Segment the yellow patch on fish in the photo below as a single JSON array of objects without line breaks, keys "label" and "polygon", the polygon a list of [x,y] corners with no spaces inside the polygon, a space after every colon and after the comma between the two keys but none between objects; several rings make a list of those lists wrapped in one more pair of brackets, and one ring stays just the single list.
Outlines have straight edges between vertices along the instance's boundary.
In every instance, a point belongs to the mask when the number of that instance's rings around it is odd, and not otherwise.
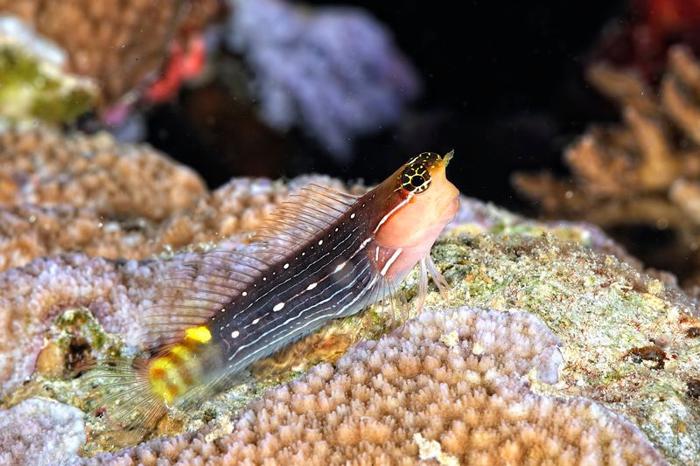
[{"label": "yellow patch on fish", "polygon": [[185,338],[192,341],[202,344],[206,344],[211,340],[212,336],[210,330],[205,326],[198,326],[196,327],[192,327],[185,330]]}]

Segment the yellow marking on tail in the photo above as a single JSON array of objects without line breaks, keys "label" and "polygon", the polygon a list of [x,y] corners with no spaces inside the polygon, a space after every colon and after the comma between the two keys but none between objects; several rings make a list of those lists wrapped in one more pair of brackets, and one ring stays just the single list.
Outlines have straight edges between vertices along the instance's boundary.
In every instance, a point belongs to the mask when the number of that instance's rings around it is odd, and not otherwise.
[{"label": "yellow marking on tail", "polygon": [[170,351],[171,354],[183,361],[187,361],[193,357],[193,354],[190,349],[182,345],[175,345]]},{"label": "yellow marking on tail", "polygon": [[187,328],[182,342],[173,346],[164,354],[153,359],[150,363],[148,369],[148,378],[152,392],[169,405],[177,398],[189,390],[195,382],[192,377],[199,372],[197,356],[197,347],[208,343],[213,339],[210,331],[205,325]]},{"label": "yellow marking on tail", "polygon": [[166,404],[170,404],[179,396],[186,392],[190,387],[183,378],[181,372],[181,367],[187,360],[193,356],[189,349],[182,345],[175,345],[169,352],[162,356],[156,358],[150,363],[148,372],[150,385],[154,394],[163,399]]},{"label": "yellow marking on tail", "polygon": [[187,340],[191,340],[201,344],[206,344],[211,340],[212,336],[210,330],[205,326],[199,326],[195,327],[190,327],[185,330],[185,337]]}]

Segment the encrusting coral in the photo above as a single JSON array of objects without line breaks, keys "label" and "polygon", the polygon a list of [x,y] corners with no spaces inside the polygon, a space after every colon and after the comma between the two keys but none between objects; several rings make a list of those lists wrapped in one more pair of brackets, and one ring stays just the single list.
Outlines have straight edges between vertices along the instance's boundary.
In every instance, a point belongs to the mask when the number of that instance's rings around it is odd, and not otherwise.
[{"label": "encrusting coral", "polygon": [[593,65],[588,71],[589,81],[602,93],[611,99],[622,109],[623,124],[604,127],[594,126],[566,150],[565,160],[572,173],[571,180],[561,180],[548,173],[533,175],[519,174],[514,179],[515,186],[528,197],[534,200],[549,218],[573,218],[593,223],[610,230],[626,227],[646,226],[650,228],[672,231],[671,245],[657,250],[656,257],[666,256],[662,265],[682,273],[689,286],[700,280],[700,142],[700,106],[700,64],[687,48],[675,46],[669,50],[667,67],[657,95],[638,75],[602,64]]},{"label": "encrusting coral", "polygon": [[188,168],[172,163],[168,158],[145,146],[119,144],[105,132],[91,137],[78,133],[67,136],[43,126],[29,127],[19,126],[0,130],[0,207],[27,204],[36,204],[45,207],[65,204],[94,209],[98,214],[113,216],[139,215],[151,219],[161,219],[177,210],[192,206],[206,190],[198,175]]},{"label": "encrusting coral", "polygon": [[[142,259],[195,244],[219,242],[221,238],[252,232],[287,194],[309,183],[334,186],[344,189],[340,183],[323,176],[303,176],[286,183],[272,181],[265,179],[235,179],[211,193],[204,193],[191,208],[176,211],[171,215],[159,220],[138,216],[125,216],[112,213],[99,213],[94,209],[61,204],[51,207],[20,203],[16,205],[0,208],[0,270],[23,265],[36,258],[79,250],[89,255],[117,259]],[[356,191],[362,188],[356,187],[351,191]]]},{"label": "encrusting coral", "polygon": [[28,399],[8,410],[3,410],[0,421],[0,464],[7,465],[17,465],[52,466],[69,460],[74,457],[84,440],[84,425],[82,412],[75,408],[54,401],[42,399]]},{"label": "encrusting coral", "polygon": [[522,312],[502,313],[463,308],[450,311],[427,312],[381,340],[359,344],[338,361],[335,369],[329,364],[320,365],[298,380],[269,392],[223,434],[207,432],[170,439],[159,439],[120,453],[98,456],[86,464],[158,464],[159,459],[174,463],[197,460],[219,464],[278,464],[303,462],[310,465],[353,464],[414,464],[419,460],[434,460],[443,465],[605,464],[630,465],[666,464],[637,428],[615,414],[587,400],[558,398],[532,393],[523,377],[531,370],[540,379],[554,384],[562,361],[556,337],[537,318]]},{"label": "encrusting coral", "polygon": [[[536,394],[586,398],[624,415],[639,426],[658,449],[675,464],[691,464],[700,457],[697,400],[692,397],[694,380],[700,378],[697,351],[700,342],[691,329],[700,326],[695,305],[670,281],[660,281],[610,255],[595,250],[607,251],[608,245],[591,234],[591,230],[571,225],[544,225],[527,221],[473,201],[466,201],[460,218],[471,221],[459,224],[434,248],[434,256],[453,287],[449,302],[442,301],[437,293],[429,293],[427,305],[448,308],[465,303],[496,309],[521,308],[538,315],[561,341],[560,350],[565,360],[558,383],[553,386],[531,379]],[[90,413],[86,420],[89,441],[84,448],[93,453],[110,446],[101,437],[99,406],[86,404],[88,393],[75,380],[52,377],[49,364],[42,364],[43,375],[35,373],[36,381],[20,387],[16,384],[32,372],[32,360],[41,349],[50,363],[54,352],[42,339],[49,327],[59,325],[70,340],[92,341],[96,338],[81,332],[69,316],[94,314],[98,323],[116,334],[99,337],[125,339],[128,346],[139,343],[141,307],[155,296],[158,270],[168,263],[161,260],[142,262],[114,262],[74,255],[68,258],[37,260],[27,266],[2,272],[3,287],[11,285],[18,291],[0,306],[1,315],[24,315],[22,324],[14,317],[8,320],[22,335],[14,340],[14,347],[1,350],[4,355],[20,355],[13,372],[5,373],[6,399],[15,402],[40,394],[78,405]],[[163,443],[162,459],[182,448],[205,455],[218,451],[218,444],[204,441],[229,431],[240,410],[276,382],[254,380],[218,399],[206,403],[199,411],[177,414],[171,427],[164,426],[161,433],[200,432],[199,440],[176,440]],[[391,310],[374,307],[363,315],[331,324],[314,343],[322,348],[344,336],[343,348],[355,341],[376,338],[396,318]],[[572,411],[587,413],[583,418],[594,419],[601,412],[599,406],[584,400]],[[434,438],[423,432],[413,440],[428,454]],[[302,352],[290,367],[297,374],[306,356]],[[412,278],[401,292],[409,299],[414,295]],[[556,363],[545,371],[540,363],[538,374],[555,374]],[[447,346],[456,337],[451,331],[441,335]],[[137,443],[111,438],[112,447]],[[85,353],[106,351],[86,344]],[[400,320],[414,316],[411,306]],[[49,345],[60,333],[49,332]],[[71,309],[81,305],[87,308],[77,313]],[[71,322],[72,330],[65,330],[65,321]],[[70,358],[58,357],[58,364]],[[646,351],[651,341],[654,351]]]},{"label": "encrusting coral", "polygon": [[[549,450],[536,451],[516,447],[517,440],[536,442],[546,435],[568,446],[562,454],[603,462],[611,450],[643,453],[652,463],[660,459],[648,446],[673,464],[695,464],[700,456],[700,408],[698,404],[700,325],[696,303],[683,293],[670,275],[647,273],[595,227],[565,222],[547,224],[531,221],[466,198],[456,219],[431,253],[451,286],[449,300],[431,291],[425,303],[434,313],[419,317],[415,306],[416,274],[410,275],[397,294],[408,302],[401,306],[376,305],[357,316],[337,321],[295,345],[227,392],[187,412],[172,411],[151,435],[183,436],[145,443],[127,431],[109,431],[109,406],[101,405],[95,394],[104,385],[82,375],[86,364],[104,359],[130,360],[142,345],[144,310],[155,303],[166,304],[175,297],[160,293],[159,285],[167,270],[213,246],[237,247],[240,233],[252,228],[293,186],[320,178],[303,178],[289,183],[235,179],[212,195],[203,190],[182,208],[164,194],[158,215],[135,214],[149,225],[135,240],[142,258],[122,259],[115,245],[113,260],[92,255],[126,239],[127,219],[115,215],[115,237],[103,233],[84,251],[67,254],[73,239],[46,251],[59,256],[39,257],[30,254],[0,274],[0,369],[2,408],[11,410],[24,400],[39,396],[75,406],[85,413],[80,455],[118,455],[117,464],[132,464],[136,454],[144,461],[175,462],[168,458],[179,455],[181,462],[223,462],[226,454],[245,456],[275,451],[282,455],[326,455],[332,460],[350,452],[368,452],[372,442],[352,437],[359,432],[380,436],[391,419],[412,419],[414,430],[390,429],[382,459],[400,451],[410,451],[414,461],[432,459],[448,464],[470,453],[458,449],[462,433],[487,442],[498,429],[453,431],[453,424],[430,422],[437,405],[423,404],[432,397],[482,403],[482,412],[507,417],[528,413],[529,430],[518,423],[500,426],[515,439],[501,446],[503,455],[546,454]],[[320,432],[331,427],[330,414],[317,410],[303,415],[304,422],[317,421],[302,433],[291,427],[263,434],[269,413],[292,422],[302,409],[339,402],[334,393],[342,394],[344,403],[335,419],[349,444],[344,446],[315,441]],[[22,197],[29,189],[11,189],[5,209],[19,215],[62,208],[67,196],[53,207],[23,204],[23,200],[43,202],[54,197]],[[366,397],[390,389],[401,402],[396,410],[385,396],[384,412],[371,424],[363,424]],[[109,199],[90,205],[90,196],[79,196],[61,225],[68,231],[73,219],[87,218],[99,208],[113,212]],[[33,180],[32,189],[39,192],[55,178],[38,176],[42,165],[27,163],[11,181]],[[143,245],[161,241],[161,226],[183,224],[176,251]],[[343,393],[354,366],[366,365],[375,385],[353,384]],[[421,362],[415,377],[402,378],[401,358],[409,355]],[[458,379],[465,374],[450,365],[452,360],[472,368],[472,357],[483,362],[476,366],[479,379]],[[181,169],[152,152],[167,168],[160,183],[183,176]],[[281,448],[299,435],[303,442],[317,442],[320,450]],[[565,413],[583,432],[558,423],[556,416],[536,416],[540,412]],[[416,316],[418,320],[379,343],[369,343]],[[116,170],[110,183],[136,189],[120,178],[132,172]],[[78,152],[80,144],[67,145],[56,135],[54,145]],[[331,364],[353,344],[363,342],[332,368]],[[334,387],[329,395],[308,391],[319,385]],[[116,145],[114,158],[129,157],[130,151]],[[493,387],[484,398],[467,396],[470,392]],[[241,434],[251,438],[248,447],[237,444]],[[274,402],[286,391],[291,403]],[[91,178],[75,176],[76,187]],[[493,311],[453,310],[465,306]],[[499,314],[510,309],[522,309],[523,313]],[[35,438],[53,434],[49,427]],[[12,258],[13,245],[2,252]],[[321,366],[307,373],[309,367],[320,362]],[[504,345],[515,340],[524,346]],[[218,233],[228,232],[223,242]]]},{"label": "encrusting coral", "polygon": [[[116,259],[142,259],[195,244],[220,241],[224,237],[253,231],[288,193],[310,183],[346,189],[340,182],[323,176],[303,176],[285,183],[262,179],[235,179],[212,192],[207,191],[202,181],[191,170],[170,160],[147,146],[117,144],[108,134],[64,136],[45,126],[0,129],[0,270],[23,265],[35,258],[80,250],[88,255]],[[360,192],[363,188],[355,185],[349,191]]]}]

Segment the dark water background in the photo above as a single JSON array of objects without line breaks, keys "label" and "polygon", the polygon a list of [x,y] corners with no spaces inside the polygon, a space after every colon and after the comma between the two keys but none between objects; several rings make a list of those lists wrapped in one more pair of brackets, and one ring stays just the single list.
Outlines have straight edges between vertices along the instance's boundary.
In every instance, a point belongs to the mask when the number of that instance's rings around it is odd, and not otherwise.
[{"label": "dark water background", "polygon": [[[338,163],[301,134],[294,132],[282,138],[246,122],[252,117],[244,111],[228,111],[235,103],[221,102],[212,97],[202,103],[201,90],[184,91],[177,102],[156,108],[149,114],[149,142],[200,171],[212,188],[235,176],[291,176],[316,171],[347,179],[363,179],[370,184],[380,180],[413,154],[424,150],[439,151],[456,150],[456,157],[450,168],[450,177],[465,194],[518,209],[527,206],[513,192],[508,178],[515,171],[540,169],[561,170],[561,150],[591,122],[617,118],[615,110],[589,88],[582,79],[582,66],[604,27],[624,15],[626,2],[605,0],[528,2],[524,1],[346,1],[342,3],[367,9],[392,30],[398,45],[421,73],[425,88],[422,98],[414,104],[412,114],[397,128],[359,141],[349,163]],[[249,158],[249,146],[264,145],[265,157]],[[209,111],[207,126],[192,124]],[[313,4],[336,4],[316,0]]]}]

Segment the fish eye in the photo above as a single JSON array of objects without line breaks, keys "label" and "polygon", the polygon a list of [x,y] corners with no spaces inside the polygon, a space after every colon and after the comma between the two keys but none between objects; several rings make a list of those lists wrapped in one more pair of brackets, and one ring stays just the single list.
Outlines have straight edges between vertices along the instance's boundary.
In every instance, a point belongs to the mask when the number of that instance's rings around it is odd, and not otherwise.
[{"label": "fish eye", "polygon": [[401,177],[401,187],[408,192],[416,194],[423,192],[430,186],[430,176],[425,166],[421,164],[409,164],[403,171]]}]

